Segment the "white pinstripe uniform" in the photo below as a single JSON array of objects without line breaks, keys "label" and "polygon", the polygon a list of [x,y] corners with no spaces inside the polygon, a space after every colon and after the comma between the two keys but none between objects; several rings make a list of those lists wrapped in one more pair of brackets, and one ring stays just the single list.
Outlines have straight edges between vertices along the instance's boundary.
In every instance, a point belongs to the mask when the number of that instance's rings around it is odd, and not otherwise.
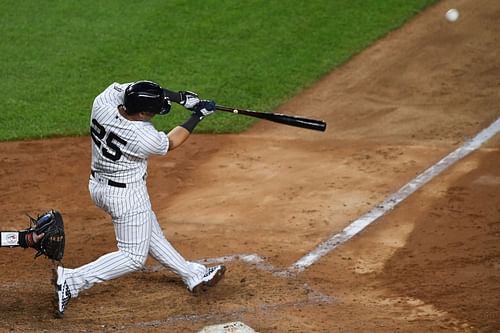
[{"label": "white pinstripe uniform", "polygon": [[113,83],[96,97],[93,104],[91,122],[92,150],[92,175],[89,181],[89,190],[94,203],[111,215],[118,245],[118,251],[107,254],[90,263],[75,269],[64,269],[65,277],[72,297],[76,297],[81,290],[89,288],[96,283],[113,279],[143,267],[149,254],[164,266],[181,276],[185,284],[190,289],[199,283],[207,271],[205,266],[197,263],[186,261],[165,238],[152,209],[146,185],[147,158],[151,155],[166,155],[170,141],[165,133],[157,131],[150,122],[126,120],[119,112],[117,107],[123,103],[125,89],[129,84]]}]

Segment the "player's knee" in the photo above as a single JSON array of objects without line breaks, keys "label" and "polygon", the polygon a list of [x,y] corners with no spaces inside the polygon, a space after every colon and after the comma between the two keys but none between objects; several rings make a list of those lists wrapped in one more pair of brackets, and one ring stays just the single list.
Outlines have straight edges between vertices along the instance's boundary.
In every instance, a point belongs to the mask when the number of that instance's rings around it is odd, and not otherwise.
[{"label": "player's knee", "polygon": [[134,270],[135,271],[140,270],[144,267],[146,262],[147,256],[139,255],[133,255],[127,254],[130,259],[129,264],[130,268]]}]

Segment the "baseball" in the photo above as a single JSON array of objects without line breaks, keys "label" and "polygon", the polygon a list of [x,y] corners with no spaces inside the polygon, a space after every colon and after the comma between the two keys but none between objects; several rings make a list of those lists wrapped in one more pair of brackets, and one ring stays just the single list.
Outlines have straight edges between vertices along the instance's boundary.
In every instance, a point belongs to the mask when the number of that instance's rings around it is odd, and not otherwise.
[{"label": "baseball", "polygon": [[454,22],[458,19],[459,15],[459,13],[457,9],[453,8],[447,11],[445,15],[446,19],[450,22]]}]

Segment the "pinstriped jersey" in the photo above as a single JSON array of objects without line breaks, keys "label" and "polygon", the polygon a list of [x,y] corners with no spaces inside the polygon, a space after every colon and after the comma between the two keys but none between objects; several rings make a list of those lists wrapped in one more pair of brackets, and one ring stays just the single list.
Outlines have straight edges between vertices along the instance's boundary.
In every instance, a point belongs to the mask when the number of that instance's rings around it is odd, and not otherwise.
[{"label": "pinstriped jersey", "polygon": [[90,127],[92,142],[92,161],[91,168],[100,175],[115,182],[130,183],[142,180],[147,170],[147,160],[150,155],[164,155],[168,152],[169,140],[165,133],[156,130],[150,121],[132,121],[125,118],[118,112],[118,106],[123,104],[125,89],[129,84],[113,83],[94,99]]}]

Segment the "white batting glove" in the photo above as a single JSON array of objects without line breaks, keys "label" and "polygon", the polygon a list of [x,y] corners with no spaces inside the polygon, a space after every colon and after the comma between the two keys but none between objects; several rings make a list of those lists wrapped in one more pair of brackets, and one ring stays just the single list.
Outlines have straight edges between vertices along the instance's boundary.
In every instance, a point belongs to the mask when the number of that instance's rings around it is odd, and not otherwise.
[{"label": "white batting glove", "polygon": [[197,94],[193,92],[189,91],[180,91],[181,99],[180,104],[186,108],[187,109],[192,111],[196,105],[197,106],[199,102],[200,104],[200,100]]}]

